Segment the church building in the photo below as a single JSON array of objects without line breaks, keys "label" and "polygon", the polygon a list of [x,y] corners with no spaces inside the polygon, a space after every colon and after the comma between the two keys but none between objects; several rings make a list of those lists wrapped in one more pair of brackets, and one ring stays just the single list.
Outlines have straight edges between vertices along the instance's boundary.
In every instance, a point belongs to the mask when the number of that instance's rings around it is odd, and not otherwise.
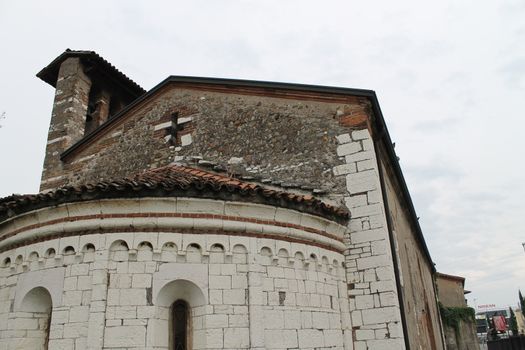
[{"label": "church building", "polygon": [[0,200],[0,349],[98,350],[281,349],[388,350],[415,349],[441,350],[445,347],[434,282],[435,270],[375,93],[369,90],[255,81],[179,76],[169,76],[148,92],[95,52],[67,50],[36,75],[56,90],[39,193],[9,196]]}]

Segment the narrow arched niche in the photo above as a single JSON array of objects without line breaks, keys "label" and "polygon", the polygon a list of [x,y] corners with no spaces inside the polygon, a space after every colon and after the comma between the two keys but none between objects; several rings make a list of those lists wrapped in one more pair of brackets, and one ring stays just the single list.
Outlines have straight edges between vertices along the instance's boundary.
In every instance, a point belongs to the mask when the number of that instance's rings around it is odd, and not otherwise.
[{"label": "narrow arched niche", "polygon": [[285,266],[289,264],[288,263],[289,254],[287,250],[283,248],[281,248],[278,252],[278,264],[281,265]]},{"label": "narrow arched niche", "polygon": [[[202,312],[196,313],[200,316],[195,316],[194,309],[206,305],[206,300],[203,292],[198,286],[189,280],[179,279],[168,283],[162,287],[157,295],[155,306],[155,317],[157,321],[155,323],[152,341],[155,348],[172,349],[192,349],[193,335],[193,329],[195,324],[203,322],[205,316]],[[200,346],[204,340],[198,339]],[[185,337],[181,340],[181,336]]]},{"label": "narrow arched niche", "polygon": [[94,245],[90,243],[89,243],[85,245],[84,246],[82,250],[83,253],[91,253],[95,252],[96,249]]},{"label": "narrow arched niche", "polygon": [[304,264],[305,258],[302,252],[296,252],[294,256],[294,264],[295,268],[304,268]]},{"label": "narrow arched niche", "polygon": [[138,250],[141,251],[152,251],[153,249],[153,247],[151,243],[149,242],[143,241],[145,242],[141,242],[138,246]]},{"label": "narrow arched niche", "polygon": [[74,247],[70,246],[66,246],[68,247],[65,247],[63,251],[63,255],[67,256],[68,255],[73,255],[75,254],[75,250]]},{"label": "narrow arched niche", "polygon": [[[23,317],[33,320],[37,320],[38,327],[36,330],[32,327],[27,329],[26,336],[16,341],[18,343],[14,348],[27,349],[40,349],[44,350],[48,349],[49,337],[51,324],[52,300],[50,293],[45,287],[35,287],[28,292],[23,298],[19,310],[23,312]],[[21,325],[34,323],[19,322]],[[20,331],[24,329],[16,329]]]},{"label": "narrow arched niche", "polygon": [[198,244],[194,243],[191,244],[190,243],[186,249],[186,260],[187,262],[196,263],[200,263],[202,259],[202,255],[201,248]]},{"label": "narrow arched niche", "polygon": [[138,246],[137,249],[138,250],[137,255],[137,261],[151,261],[153,257],[153,247],[151,243],[146,241],[142,241]]},{"label": "narrow arched niche", "polygon": [[263,247],[260,251],[259,259],[259,263],[262,265],[271,265],[272,263],[272,256],[273,254],[271,249],[267,247]]},{"label": "narrow arched niche", "polygon": [[128,244],[125,241],[121,240],[117,240],[111,243],[109,250],[112,251],[125,251],[129,250]]},{"label": "narrow arched niche", "polygon": [[288,251],[286,249],[282,248],[278,251],[278,256],[284,258],[288,258],[289,256]]},{"label": "narrow arched niche", "polygon": [[245,246],[241,244],[238,244],[233,246],[232,251],[233,255],[232,260],[233,263],[239,264],[243,264],[247,263],[247,250]]},{"label": "narrow arched niche", "polygon": [[175,243],[171,242],[167,242],[162,246],[162,250],[165,251],[177,251],[177,245]]},{"label": "narrow arched niche", "polygon": [[46,251],[45,256],[47,258],[54,258],[56,254],[56,252],[54,248],[50,248]]},{"label": "narrow arched niche", "polygon": [[161,251],[161,260],[167,262],[175,262],[177,259],[177,245],[173,242],[167,242],[163,244]]},{"label": "narrow arched niche", "polygon": [[218,243],[214,244],[210,247],[210,263],[224,263],[225,261],[225,250],[223,245]]},{"label": "narrow arched niche", "polygon": [[125,241],[121,240],[116,240],[110,245],[109,249],[110,253],[109,256],[110,260],[117,261],[127,261],[129,257],[129,249],[128,245]]},{"label": "narrow arched niche", "polygon": [[31,253],[30,254],[28,260],[32,262],[37,261],[39,259],[39,255],[38,252],[34,251]]},{"label": "narrow arched niche", "polygon": [[312,253],[311,253],[309,257],[309,262],[308,269],[312,271],[313,271],[317,270],[318,266],[318,258],[316,254]]},{"label": "narrow arched niche", "polygon": [[271,257],[272,255],[272,251],[271,249],[267,247],[263,247],[262,249],[261,247],[260,253],[262,256],[266,256]]},{"label": "narrow arched niche", "polygon": [[332,263],[332,269],[334,274],[337,275],[338,271],[338,270],[340,266],[339,262],[335,259],[334,259]]},{"label": "narrow arched niche", "polygon": [[224,252],[225,250],[223,245],[222,244],[216,243],[217,244],[213,244],[210,249],[211,252]]},{"label": "narrow arched niche", "polygon": [[324,255],[321,259],[323,272],[324,271],[328,271],[329,267],[329,262],[327,257],[325,256]]}]

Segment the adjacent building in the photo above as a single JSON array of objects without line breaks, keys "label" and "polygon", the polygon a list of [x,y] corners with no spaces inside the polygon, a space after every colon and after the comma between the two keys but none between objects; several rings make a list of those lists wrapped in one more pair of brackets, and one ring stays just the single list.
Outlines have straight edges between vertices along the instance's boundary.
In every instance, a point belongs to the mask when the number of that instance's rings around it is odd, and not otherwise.
[{"label": "adjacent building", "polygon": [[[438,298],[442,308],[452,310],[450,314],[459,319],[451,320],[452,325],[448,325],[444,321],[444,331],[446,342],[446,346],[447,350],[479,350],[479,345],[476,330],[476,322],[474,309],[467,310],[468,306],[464,295],[471,292],[464,290],[465,281],[464,277],[441,273],[436,273],[436,284],[438,292]],[[471,314],[471,319],[464,315]],[[447,317],[447,315],[442,316]]]}]

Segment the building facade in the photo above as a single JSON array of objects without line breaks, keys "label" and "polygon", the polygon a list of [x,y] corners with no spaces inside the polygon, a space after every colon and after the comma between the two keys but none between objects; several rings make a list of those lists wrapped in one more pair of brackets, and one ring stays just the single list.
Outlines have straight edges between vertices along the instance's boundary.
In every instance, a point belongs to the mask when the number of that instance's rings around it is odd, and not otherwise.
[{"label": "building facade", "polygon": [[[465,281],[465,277],[451,275],[437,272],[436,275],[436,284],[439,302],[443,308],[456,313],[463,311],[464,313],[468,307],[465,295],[471,292],[464,289]],[[480,347],[476,331],[476,322],[474,309],[469,309],[472,315],[471,319],[463,317],[457,320],[456,326],[451,325],[444,322],[443,327],[445,336],[446,346],[447,350],[479,350]]]},{"label": "building facade", "polygon": [[66,51],[40,72],[38,76],[56,89],[39,195],[13,195],[0,200],[0,346],[11,349],[445,349],[433,278],[435,272],[374,91],[251,81],[171,76],[147,92],[93,51]]}]

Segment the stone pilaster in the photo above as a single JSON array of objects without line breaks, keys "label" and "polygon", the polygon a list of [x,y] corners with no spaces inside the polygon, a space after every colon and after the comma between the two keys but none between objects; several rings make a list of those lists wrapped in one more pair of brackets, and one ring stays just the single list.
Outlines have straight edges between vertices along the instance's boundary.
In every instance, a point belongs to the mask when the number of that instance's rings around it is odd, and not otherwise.
[{"label": "stone pilaster", "polygon": [[378,169],[378,163],[371,135],[367,129],[361,129],[337,136],[339,145],[337,149],[338,156],[344,157],[344,164],[334,167],[333,171],[336,176],[346,177],[347,191],[345,198],[345,204],[351,212],[351,219],[345,239],[347,247],[345,258],[354,346],[355,350],[368,349],[405,349],[401,320],[400,306],[398,298],[389,237]]}]

